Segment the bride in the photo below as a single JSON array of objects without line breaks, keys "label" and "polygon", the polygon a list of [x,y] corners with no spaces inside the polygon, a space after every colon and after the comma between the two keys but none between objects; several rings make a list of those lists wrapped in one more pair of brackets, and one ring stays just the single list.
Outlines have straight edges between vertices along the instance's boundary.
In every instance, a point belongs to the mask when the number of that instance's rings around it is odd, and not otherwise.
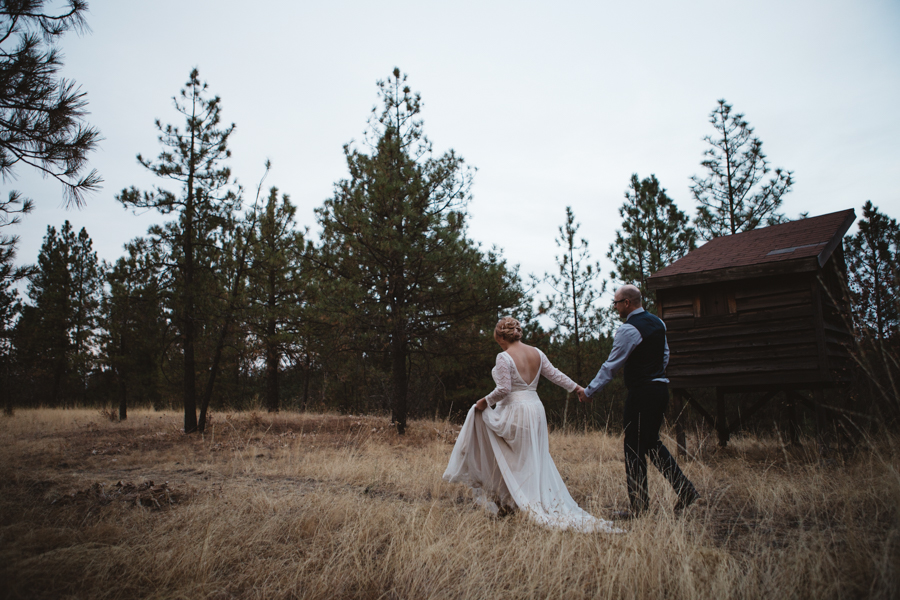
[{"label": "bride", "polygon": [[570,392],[581,388],[567,376],[555,368],[541,351],[521,342],[522,330],[518,321],[511,317],[503,317],[497,325],[493,336],[503,351],[498,355],[492,374],[497,386],[489,395],[481,399],[470,409],[452,452],[448,466],[443,476],[444,481],[465,483],[473,489],[476,500],[492,512],[498,512],[496,501],[506,509],[519,509],[537,523],[552,528],[621,533],[610,522],[594,517],[580,508],[570,495],[549,453],[548,429],[544,408],[536,390],[541,375]]}]

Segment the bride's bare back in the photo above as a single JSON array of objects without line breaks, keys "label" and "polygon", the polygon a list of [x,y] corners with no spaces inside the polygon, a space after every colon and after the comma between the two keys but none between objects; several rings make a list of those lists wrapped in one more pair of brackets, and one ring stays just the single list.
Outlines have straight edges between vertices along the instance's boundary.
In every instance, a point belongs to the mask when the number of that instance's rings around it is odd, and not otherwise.
[{"label": "bride's bare back", "polygon": [[519,341],[509,343],[506,351],[512,358],[515,364],[519,374],[526,384],[532,383],[537,375],[541,368],[541,357],[540,352],[536,349]]}]

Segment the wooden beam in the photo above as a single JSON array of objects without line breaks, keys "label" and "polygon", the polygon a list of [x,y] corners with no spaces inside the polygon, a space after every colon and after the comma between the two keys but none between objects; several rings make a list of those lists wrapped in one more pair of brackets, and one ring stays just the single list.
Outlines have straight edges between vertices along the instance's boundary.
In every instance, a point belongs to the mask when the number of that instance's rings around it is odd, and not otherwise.
[{"label": "wooden beam", "polygon": [[701,404],[684,388],[679,388],[679,391],[692,407],[692,408],[698,412],[701,416],[711,427],[715,428],[715,420],[709,412],[705,410]]},{"label": "wooden beam", "polygon": [[824,394],[822,390],[814,390],[818,451],[820,458],[824,459],[828,457],[831,452],[831,446],[829,421],[824,404]]},{"label": "wooden beam", "polygon": [[723,448],[727,446],[730,435],[725,412],[726,412],[725,393],[724,388],[716,387],[716,428],[718,436],[718,445]]},{"label": "wooden beam", "polygon": [[840,381],[833,378],[828,380],[822,380],[818,370],[788,371],[766,375],[762,373],[732,373],[701,375],[682,375],[674,374],[670,365],[667,375],[670,381],[670,385],[682,388],[695,388],[724,387],[729,394],[733,391],[762,391],[770,389],[814,389],[824,387],[833,387]]},{"label": "wooden beam", "polygon": [[738,430],[742,426],[744,421],[749,419],[772,399],[772,398],[780,392],[777,390],[766,393],[763,397],[750,407],[746,412],[742,413],[739,411],[737,419],[727,427],[729,433],[732,433]]},{"label": "wooden beam", "polygon": [[787,421],[789,440],[791,446],[800,446],[799,427],[797,420],[796,402],[792,396],[799,395],[795,393],[787,392],[785,393],[786,399]]},{"label": "wooden beam", "polygon": [[680,457],[686,456],[687,452],[686,445],[686,439],[683,421],[684,401],[680,390],[672,390],[674,421],[677,449],[677,455]]},{"label": "wooden beam", "polygon": [[719,283],[725,281],[769,277],[780,275],[810,272],[814,272],[820,267],[816,257],[803,257],[803,258],[736,267],[732,267],[666,276],[651,276],[647,281],[648,290],[653,291],[669,288],[712,283]]},{"label": "wooden beam", "polygon": [[854,209],[850,209],[848,215],[843,222],[825,248],[821,251],[817,257],[817,261],[820,267],[823,267],[832,254],[841,244],[843,237],[849,229],[856,217]]},{"label": "wooden beam", "polygon": [[798,393],[796,390],[791,390],[786,392],[789,398],[799,402],[811,410],[815,410],[816,406],[814,402]]},{"label": "wooden beam", "polygon": [[819,283],[817,279],[811,279],[811,288],[814,316],[814,321],[818,352],[819,371],[823,379],[828,377],[827,360],[827,351],[825,335],[825,324],[822,306],[822,296]]}]

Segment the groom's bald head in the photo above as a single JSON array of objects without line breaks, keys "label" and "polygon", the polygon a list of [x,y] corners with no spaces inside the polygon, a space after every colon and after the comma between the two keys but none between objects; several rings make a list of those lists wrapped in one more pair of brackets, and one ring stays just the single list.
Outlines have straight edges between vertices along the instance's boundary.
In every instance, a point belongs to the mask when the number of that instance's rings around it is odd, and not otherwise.
[{"label": "groom's bald head", "polygon": [[640,291],[636,286],[629,284],[619,287],[615,294],[615,299],[627,299],[635,307],[641,307],[642,303],[642,297]]}]

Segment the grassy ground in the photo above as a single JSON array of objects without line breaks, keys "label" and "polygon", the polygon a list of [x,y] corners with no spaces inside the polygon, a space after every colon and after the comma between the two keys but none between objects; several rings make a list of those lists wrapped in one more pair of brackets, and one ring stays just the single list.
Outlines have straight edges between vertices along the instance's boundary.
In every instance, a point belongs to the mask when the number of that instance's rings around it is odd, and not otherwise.
[{"label": "grassy ground", "polygon": [[[900,461],[896,437],[869,443],[851,456],[822,464],[807,440],[803,448],[787,448],[776,439],[739,438],[723,451],[706,439],[688,438],[695,455],[681,464],[705,497],[683,517],[672,514],[673,495],[655,471],[650,474],[654,510],[620,535],[544,531],[517,515],[496,519],[473,507],[463,488],[440,480],[458,428],[444,422],[413,422],[406,437],[398,437],[384,418],[299,414],[216,414],[207,435],[184,436],[178,414],[133,411],[126,422],[114,423],[91,411],[18,410],[13,417],[0,417],[0,596],[11,598],[559,598],[843,598],[900,596]],[[601,517],[626,506],[620,438],[603,434],[551,433],[551,452],[576,501]]]}]

